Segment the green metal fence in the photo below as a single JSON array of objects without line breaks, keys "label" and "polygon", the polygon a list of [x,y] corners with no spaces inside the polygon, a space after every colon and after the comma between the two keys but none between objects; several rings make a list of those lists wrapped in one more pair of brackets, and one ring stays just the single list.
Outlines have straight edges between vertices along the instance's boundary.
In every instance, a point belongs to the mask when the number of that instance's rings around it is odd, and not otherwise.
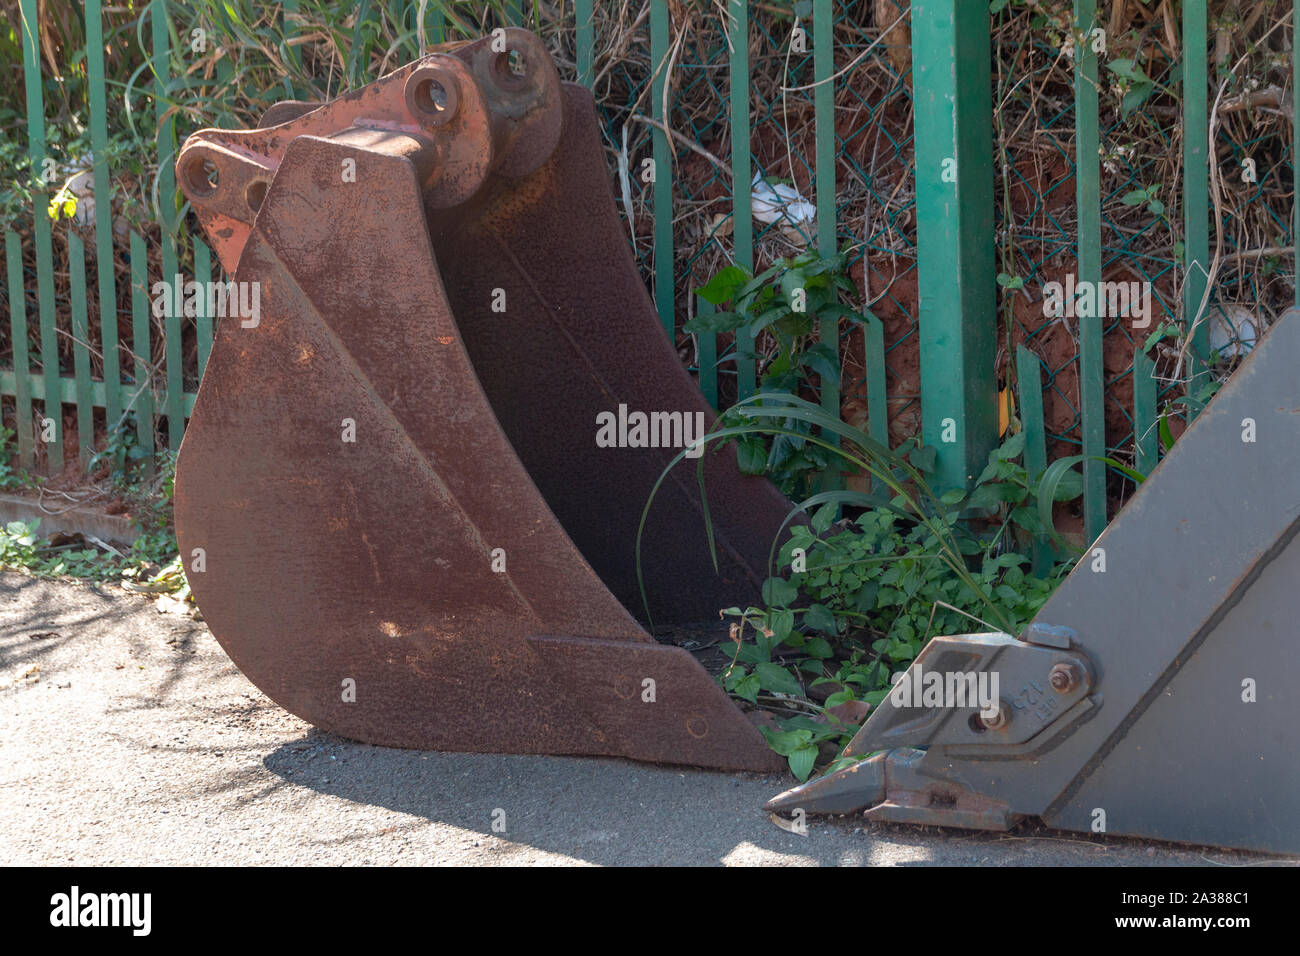
[{"label": "green metal fence", "polygon": [[[805,246],[827,253],[843,248],[866,305],[861,325],[822,320],[817,330],[842,372],[816,383],[821,403],[893,444],[916,434],[935,447],[944,484],[968,482],[999,437],[999,404],[1013,394],[1032,472],[1063,453],[1084,452],[1086,536],[1099,533],[1120,482],[1096,458],[1118,454],[1146,472],[1158,459],[1157,425],[1174,400],[1189,414],[1226,370],[1209,337],[1234,302],[1295,300],[1291,213],[1269,197],[1291,193],[1295,132],[1220,117],[1224,63],[1211,75],[1212,20],[1205,0],[1184,0],[1178,24],[1147,22],[1097,42],[1116,16],[1090,0],[1040,7],[1028,31],[1003,27],[1030,14],[1020,2],[967,3],[956,0],[804,0],[770,3],[643,0],[632,23],[606,17],[592,0],[567,5],[506,4],[505,18],[541,28],[568,75],[594,87],[631,241],[666,329],[715,405],[754,393],[766,345],[744,336],[685,335],[682,324],[707,305],[691,294],[725,263],[752,269]],[[66,69],[84,71],[84,115],[58,117],[90,128],[95,204],[92,221],[73,225],[46,215],[53,179],[22,219],[5,229],[7,346],[0,358],[0,395],[17,434],[19,465],[55,473],[75,456],[84,467],[99,436],[125,423],[145,449],[178,446],[211,343],[211,315],[152,317],[150,289],[158,277],[213,278],[212,255],[179,215],[172,168],[179,114],[167,106],[193,82],[181,53],[198,11],[157,0],[140,9],[141,83],[151,83],[156,181],[148,186],[157,229],[116,233],[106,106],[110,97],[139,95],[106,82],[102,0],[86,0],[84,51],[63,50]],[[1042,287],[1068,271],[1082,284],[1125,275],[1150,284],[1158,315],[1142,329],[1127,315],[1050,319],[1041,312]],[[52,77],[38,39],[37,0],[20,0],[28,153],[34,173],[50,162],[44,92]],[[754,178],[788,186],[817,210],[800,238],[755,215]],[[423,25],[428,42],[457,38],[455,25],[429,5],[392,3],[385,14],[410,32]],[[1276,227],[1265,247],[1232,232],[1242,203],[1269,210]],[[1211,144],[1219,174],[1256,160],[1262,177],[1242,189],[1212,191]],[[1142,43],[1179,31],[1160,74]],[[1182,159],[1176,182],[1154,179],[1178,148]],[[1119,116],[1107,103],[1153,84]],[[1292,23],[1244,24],[1253,37]],[[293,32],[297,4],[285,3],[283,29]],[[355,85],[371,78],[353,61],[346,81]],[[1181,89],[1177,116],[1159,90]],[[75,426],[76,447],[65,448],[65,413]],[[1060,63],[1069,64],[1074,82],[1059,86]],[[654,160],[650,182],[639,175],[643,159]],[[286,42],[284,56],[302,58],[301,46]],[[1131,33],[1140,55],[1122,55]],[[1152,336],[1168,322],[1176,334]]]}]

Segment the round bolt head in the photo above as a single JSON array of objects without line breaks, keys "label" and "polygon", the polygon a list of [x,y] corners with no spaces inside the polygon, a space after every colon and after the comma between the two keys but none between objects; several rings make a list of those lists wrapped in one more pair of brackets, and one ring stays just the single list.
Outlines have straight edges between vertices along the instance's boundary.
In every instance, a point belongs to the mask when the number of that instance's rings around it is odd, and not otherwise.
[{"label": "round bolt head", "polygon": [[1055,664],[1049,673],[1049,681],[1054,690],[1064,694],[1073,691],[1082,681],[1082,672],[1077,664],[1069,662],[1063,662]]}]

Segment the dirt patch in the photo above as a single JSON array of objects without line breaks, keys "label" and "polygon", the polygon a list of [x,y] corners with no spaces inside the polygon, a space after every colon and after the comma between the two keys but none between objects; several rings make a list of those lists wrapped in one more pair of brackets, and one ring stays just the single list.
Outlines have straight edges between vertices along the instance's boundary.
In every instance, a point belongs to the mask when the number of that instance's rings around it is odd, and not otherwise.
[{"label": "dirt patch", "polygon": [[[1012,349],[1023,344],[1045,364],[1043,398],[1045,427],[1049,433],[1074,439],[1076,444],[1058,440],[1049,449],[1049,457],[1077,453],[1081,410],[1079,386],[1079,362],[1078,319],[1045,317],[1042,288],[1052,281],[1063,283],[1077,267],[1073,259],[1043,267],[1038,280],[1022,291],[1011,292],[1013,316]],[[1133,382],[1131,373],[1135,351],[1160,322],[1158,300],[1171,294],[1170,280],[1163,278],[1153,284],[1153,313],[1148,327],[1136,328],[1132,319],[1124,317],[1103,319],[1103,362],[1105,386],[1105,432],[1108,449],[1126,446],[1131,440],[1133,405]],[[1125,282],[1143,281],[1140,277],[1122,266],[1105,270],[1102,281]]]},{"label": "dirt patch", "polygon": [[1057,212],[1073,205],[1076,197],[1076,185],[1070,161],[1057,150],[1049,146],[1044,150],[1029,151],[1015,160],[1009,175],[1009,200],[1014,217],[1021,222],[1034,215]]},{"label": "dirt patch", "polygon": [[[858,261],[849,268],[849,276],[859,288],[863,287],[864,269],[870,269],[867,286],[876,300],[869,310],[883,323],[890,444],[894,446],[921,433],[919,329],[915,317],[918,310],[917,276],[914,259],[882,253]],[[849,334],[844,352],[844,413],[846,421],[857,424],[867,420],[869,406],[864,339],[860,333]]]}]

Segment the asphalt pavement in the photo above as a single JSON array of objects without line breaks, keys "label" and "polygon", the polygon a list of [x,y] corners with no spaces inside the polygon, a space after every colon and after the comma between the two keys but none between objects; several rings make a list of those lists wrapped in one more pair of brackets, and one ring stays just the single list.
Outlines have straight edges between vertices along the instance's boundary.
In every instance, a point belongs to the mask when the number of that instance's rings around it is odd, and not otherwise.
[{"label": "asphalt pavement", "polygon": [[460,754],[395,750],[359,744],[324,733],[279,708],[244,678],[199,620],[115,585],[84,585],[0,572],[0,864],[331,865],[973,865],[1295,865],[1295,860],[1030,828],[1007,835],[871,824],[858,819],[811,820],[806,836],[781,830],[760,808],[765,799],[792,783],[789,777],[720,773],[642,765],[623,760]]}]

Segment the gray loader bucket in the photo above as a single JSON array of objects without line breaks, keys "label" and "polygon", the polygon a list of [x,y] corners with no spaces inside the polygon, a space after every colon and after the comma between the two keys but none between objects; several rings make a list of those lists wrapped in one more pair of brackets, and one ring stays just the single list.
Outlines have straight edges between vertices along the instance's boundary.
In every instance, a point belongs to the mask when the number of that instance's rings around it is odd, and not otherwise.
[{"label": "gray loader bucket", "polygon": [[1300,853],[1300,663],[1296,653],[1300,598],[1300,310],[1283,316],[1100,537],[1022,635],[980,634],[935,638],[915,660],[903,680],[919,688],[926,673],[963,674],[998,678],[1000,712],[984,718],[975,706],[898,706],[887,697],[844,751],[868,759],[777,796],[769,810],[842,813],[864,809],[869,819],[1003,830],[1032,815],[1060,828],[1286,853]]}]

